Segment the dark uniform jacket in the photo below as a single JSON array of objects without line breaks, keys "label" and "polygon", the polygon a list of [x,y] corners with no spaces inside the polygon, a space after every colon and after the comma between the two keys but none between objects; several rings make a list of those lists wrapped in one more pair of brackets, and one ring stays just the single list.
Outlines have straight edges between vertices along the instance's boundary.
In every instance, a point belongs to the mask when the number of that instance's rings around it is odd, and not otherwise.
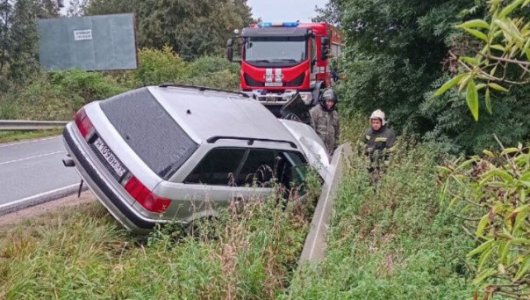
[{"label": "dark uniform jacket", "polygon": [[320,105],[317,105],[310,110],[311,121],[311,125],[316,132],[322,139],[326,147],[329,154],[332,155],[337,146],[339,138],[339,120],[337,111],[334,109],[330,111],[326,110]]},{"label": "dark uniform jacket", "polygon": [[395,139],[395,134],[392,129],[383,126],[379,131],[375,131],[371,128],[366,131],[361,141],[361,147],[364,152],[370,159],[371,167],[381,167],[380,163],[384,162],[386,166],[389,161],[390,155],[394,149]]}]

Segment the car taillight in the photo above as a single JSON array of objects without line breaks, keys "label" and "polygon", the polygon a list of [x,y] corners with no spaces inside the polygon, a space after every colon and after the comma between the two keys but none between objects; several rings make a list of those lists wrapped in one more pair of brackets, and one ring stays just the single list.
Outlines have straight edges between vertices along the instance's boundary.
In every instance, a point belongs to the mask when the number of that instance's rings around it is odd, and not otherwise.
[{"label": "car taillight", "polygon": [[124,187],[127,192],[139,203],[146,209],[149,211],[159,213],[166,211],[170,204],[171,200],[165,198],[159,197],[154,194],[146,187],[135,177],[133,175],[126,183]]},{"label": "car taillight", "polygon": [[75,123],[79,130],[84,139],[87,140],[89,139],[94,130],[93,124],[92,124],[85,111],[82,107],[75,115],[74,118]]}]

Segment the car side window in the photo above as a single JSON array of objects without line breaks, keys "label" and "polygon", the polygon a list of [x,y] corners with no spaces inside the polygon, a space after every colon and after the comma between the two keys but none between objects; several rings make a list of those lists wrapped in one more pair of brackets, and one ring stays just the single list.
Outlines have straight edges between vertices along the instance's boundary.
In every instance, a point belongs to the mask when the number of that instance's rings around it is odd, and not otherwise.
[{"label": "car side window", "polygon": [[251,149],[242,167],[238,172],[238,185],[251,185],[255,184],[262,187],[270,187],[276,182],[285,187],[290,188],[292,184],[297,185],[303,183],[306,171],[305,159],[299,153],[272,150],[268,149]]},{"label": "car side window", "polygon": [[253,149],[250,150],[244,163],[238,172],[237,183],[242,186],[255,184],[262,186],[270,185],[276,173],[276,162],[280,159],[276,151],[268,149]]},{"label": "car side window", "polygon": [[260,187],[271,187],[275,181],[289,188],[292,182],[296,184],[303,182],[305,174],[305,160],[299,153],[282,151],[269,149],[216,148],[210,151],[183,182],[190,184],[201,184],[231,186],[250,186],[255,184]]},{"label": "car side window", "polygon": [[215,149],[209,152],[195,168],[189,176],[185,179],[184,183],[206,184],[213,185],[226,185],[228,186],[237,184],[235,176],[237,171],[246,152],[246,149],[224,148],[218,148],[220,149]]},{"label": "car side window", "polygon": [[307,170],[307,166],[304,158],[300,154],[292,152],[282,152],[282,158],[279,163],[277,170],[277,177],[279,182],[285,187],[290,188],[294,183],[294,186],[300,185],[304,182]]}]

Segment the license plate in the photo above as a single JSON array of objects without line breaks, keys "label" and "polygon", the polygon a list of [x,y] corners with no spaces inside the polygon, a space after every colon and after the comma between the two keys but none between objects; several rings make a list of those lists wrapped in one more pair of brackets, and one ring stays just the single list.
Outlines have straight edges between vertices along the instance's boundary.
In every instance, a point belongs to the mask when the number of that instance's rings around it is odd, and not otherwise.
[{"label": "license plate", "polygon": [[281,82],[265,82],[265,86],[270,87],[279,87],[283,86],[283,83]]},{"label": "license plate", "polygon": [[98,137],[93,144],[115,173],[120,179],[124,176],[127,171],[125,168],[110,149],[103,141],[102,139]]}]

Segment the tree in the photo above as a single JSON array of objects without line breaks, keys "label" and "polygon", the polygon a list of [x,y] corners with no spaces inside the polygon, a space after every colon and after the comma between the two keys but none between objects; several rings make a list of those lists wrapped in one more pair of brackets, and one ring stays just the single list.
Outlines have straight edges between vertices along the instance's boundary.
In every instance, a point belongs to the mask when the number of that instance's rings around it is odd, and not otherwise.
[{"label": "tree", "polygon": [[389,117],[391,125],[399,132],[405,131],[427,141],[435,142],[446,151],[454,153],[462,152],[475,153],[485,148],[496,147],[492,134],[496,133],[506,145],[530,138],[530,107],[525,96],[530,91],[528,87],[512,87],[510,94],[491,94],[492,106],[498,114],[485,116],[479,123],[474,122],[472,115],[467,113],[466,102],[462,100],[463,94],[451,91],[438,98],[433,98],[434,91],[458,69],[454,60],[448,53],[457,53],[463,46],[473,42],[454,26],[466,20],[481,18],[488,12],[483,0],[388,1],[333,0],[341,16],[340,23],[346,42],[342,64],[346,78],[339,87],[344,104],[340,107],[347,112],[361,112],[367,115],[377,108],[383,109]]},{"label": "tree", "polygon": [[56,17],[58,13],[57,3],[53,0],[19,0],[15,1],[7,0],[2,0],[0,4],[0,75],[4,82],[0,82],[0,89],[5,90],[8,84],[7,78],[16,83],[22,83],[30,76],[39,70],[38,61],[38,49],[37,18],[43,18]]},{"label": "tree", "polygon": [[84,12],[90,1],[91,0],[70,0],[69,3],[68,7],[67,14],[69,17],[81,16]]},{"label": "tree", "polygon": [[5,66],[9,64],[9,56],[10,36],[9,31],[11,22],[12,6],[12,2],[8,0],[2,0],[0,3],[0,75],[3,75]]},{"label": "tree", "polygon": [[442,75],[441,63],[448,49],[444,39],[451,31],[453,22],[457,21],[458,11],[469,5],[467,0],[426,1],[418,0],[379,1],[375,0],[337,0],[336,2],[342,14],[341,25],[345,33],[346,40],[345,59],[344,63],[347,79],[345,83],[345,97],[348,102],[347,111],[361,111],[366,114],[378,108],[383,109],[389,115],[393,125],[399,131],[407,130],[423,134],[436,126],[435,121],[424,116],[418,108],[424,100],[424,94],[430,90],[430,84]]},{"label": "tree", "polygon": [[164,0],[157,1],[153,0],[142,1],[135,0],[92,0],[86,10],[86,15],[134,12],[137,20],[138,39],[140,47],[147,47],[161,49],[164,45],[168,45],[183,58],[190,59],[203,55],[214,54],[220,54],[224,52],[226,41],[231,35],[234,29],[244,27],[251,22],[250,10],[246,0]]},{"label": "tree", "polygon": [[[459,211],[465,214],[468,224],[467,232],[474,232],[479,245],[467,255],[476,274],[474,282],[484,293],[484,299],[491,299],[495,294],[516,299],[526,299],[530,292],[530,207],[528,194],[530,186],[530,153],[521,143],[517,148],[506,148],[499,142],[503,151],[498,155],[484,149],[484,157],[474,156],[469,160],[460,164],[454,164],[441,170],[447,177],[443,191],[451,196],[453,204],[460,205]],[[523,128],[523,137],[528,138],[529,126],[528,116],[530,112],[528,95],[530,91],[530,33],[529,10],[530,0],[515,0],[505,1],[495,0],[489,2],[486,14],[482,17],[465,21],[457,26],[468,35],[460,39],[460,45],[452,47],[450,54],[451,61],[455,64],[453,77],[447,81],[435,92],[434,96],[458,95],[465,92],[466,104],[475,121],[479,121],[479,93],[483,93],[485,106],[489,114],[486,118],[492,115],[492,97],[494,92],[508,94],[502,96],[502,105],[495,115],[502,113],[505,107],[519,107],[507,116],[505,121],[522,120],[519,124],[512,124],[511,130],[515,131]],[[451,89],[458,86],[458,92]],[[516,114],[522,111],[522,118]]]},{"label": "tree", "polygon": [[520,143],[518,148],[503,148],[502,152],[497,154],[485,150],[482,157],[474,156],[469,160],[459,164],[455,163],[444,167],[440,167],[440,174],[445,178],[444,193],[451,200],[450,205],[455,207],[458,211],[459,216],[465,218],[464,228],[477,242],[477,247],[468,253],[467,257],[469,262],[476,274],[474,282],[484,293],[483,299],[491,299],[495,294],[516,299],[526,299],[530,293],[530,197],[530,153]]},{"label": "tree", "polygon": [[315,11],[317,12],[317,16],[311,20],[314,22],[325,22],[336,26],[340,26],[340,24],[342,17],[341,11],[339,7],[339,0],[329,0],[323,8],[316,6]]},{"label": "tree", "polygon": [[479,18],[467,21],[457,26],[472,37],[471,42],[466,43],[467,46],[455,53],[451,53],[452,58],[458,62],[460,68],[458,74],[439,88],[434,96],[441,95],[454,86],[458,86],[460,91],[465,90],[467,104],[475,120],[479,119],[479,91],[484,90],[484,100],[487,111],[492,114],[491,97],[491,91],[507,93],[510,86],[519,85],[526,85],[530,83],[530,28],[529,11],[524,9],[530,6],[530,0],[517,0],[505,1],[495,0],[489,2],[488,13],[484,18]]},{"label": "tree", "polygon": [[11,23],[9,30],[10,55],[12,58],[10,62],[8,77],[16,83],[22,83],[30,76],[39,71],[38,56],[38,43],[37,18],[45,18],[56,17],[58,14],[58,9],[56,1],[50,0],[17,0],[14,5]]}]

